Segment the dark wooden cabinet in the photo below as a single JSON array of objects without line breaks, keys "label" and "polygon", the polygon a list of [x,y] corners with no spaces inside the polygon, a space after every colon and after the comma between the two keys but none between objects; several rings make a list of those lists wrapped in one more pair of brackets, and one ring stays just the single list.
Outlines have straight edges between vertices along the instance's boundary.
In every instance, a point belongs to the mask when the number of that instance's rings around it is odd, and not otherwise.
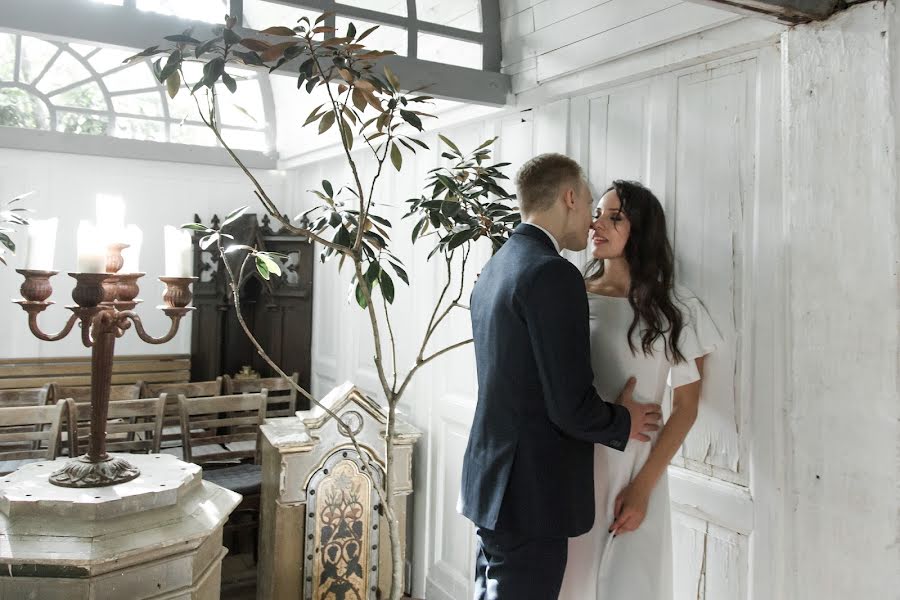
[{"label": "dark wooden cabinet", "polygon": [[[259,222],[254,214],[246,214],[222,228],[222,232],[234,236],[234,240],[225,240],[225,246],[240,244],[286,255],[281,261],[282,277],[272,275],[268,281],[260,275],[252,259],[248,260],[241,277],[241,266],[248,252],[243,249],[226,254],[226,259],[235,277],[240,277],[241,314],[249,327],[265,350],[286,373],[299,372],[299,384],[310,389],[314,247],[306,238],[281,230],[273,230],[267,215]],[[233,375],[246,366],[250,366],[264,378],[277,375],[259,355],[240,326],[230,290],[228,273],[214,245],[204,251],[197,246],[195,252],[195,274],[200,278],[194,287],[191,357],[191,376],[193,381],[211,380],[223,374]],[[218,228],[218,218],[213,216],[212,227]],[[301,397],[297,409],[306,408]]]}]

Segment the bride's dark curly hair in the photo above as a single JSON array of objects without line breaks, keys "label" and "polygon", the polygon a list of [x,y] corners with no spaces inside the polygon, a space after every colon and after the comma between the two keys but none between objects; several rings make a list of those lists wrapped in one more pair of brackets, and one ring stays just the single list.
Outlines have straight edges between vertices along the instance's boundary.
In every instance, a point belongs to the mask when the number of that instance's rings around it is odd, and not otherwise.
[{"label": "bride's dark curly hair", "polygon": [[[617,180],[603,193],[615,191],[621,203],[621,208],[630,221],[631,229],[624,250],[624,256],[629,266],[631,281],[628,297],[634,316],[628,330],[628,343],[633,355],[637,352],[631,336],[642,322],[641,349],[646,356],[652,354],[653,343],[660,337],[668,337],[665,349],[666,357],[676,363],[685,362],[677,342],[684,325],[684,316],[674,302],[674,261],[672,248],[667,236],[665,216],[660,202],[650,190],[638,182]],[[598,279],[604,274],[604,261],[594,260],[588,264],[585,277],[588,282]]]}]

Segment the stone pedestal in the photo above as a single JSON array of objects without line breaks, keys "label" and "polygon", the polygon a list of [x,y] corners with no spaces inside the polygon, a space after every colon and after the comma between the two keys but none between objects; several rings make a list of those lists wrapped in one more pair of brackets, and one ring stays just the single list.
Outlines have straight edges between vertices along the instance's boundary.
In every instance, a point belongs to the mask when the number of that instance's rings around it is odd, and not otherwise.
[{"label": "stone pedestal", "polygon": [[[378,497],[374,491],[373,480],[380,485],[384,475],[384,441],[386,417],[383,409],[351,384],[345,382],[321,401],[346,423],[378,472],[370,473],[365,459],[361,459],[344,431],[320,408],[298,412],[297,416],[269,420],[261,427],[263,472],[257,600],[323,600],[338,597],[337,592],[344,590],[346,597],[373,600],[387,596],[391,578],[388,526],[380,514]],[[405,553],[407,509],[412,490],[412,452],[420,433],[398,420],[393,477],[396,509]]]},{"label": "stone pedestal", "polygon": [[222,526],[241,499],[238,494],[202,480],[200,467],[163,454],[152,455],[128,454],[127,459],[140,469],[141,475],[133,481],[109,487],[84,489],[58,487],[49,483],[47,478],[69,458],[30,464],[9,475],[0,477],[0,598],[59,600],[219,599],[222,559],[226,552],[222,545]]}]

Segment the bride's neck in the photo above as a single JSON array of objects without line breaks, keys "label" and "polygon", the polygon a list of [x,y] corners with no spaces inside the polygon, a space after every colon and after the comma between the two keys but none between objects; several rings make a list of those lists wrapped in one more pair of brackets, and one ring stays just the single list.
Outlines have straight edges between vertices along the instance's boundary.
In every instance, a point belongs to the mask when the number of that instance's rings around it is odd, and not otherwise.
[{"label": "bride's neck", "polygon": [[599,292],[605,295],[623,296],[627,296],[629,292],[631,283],[631,278],[629,268],[625,258],[613,258],[611,259],[604,259],[604,271],[601,277],[593,281],[592,291]]}]

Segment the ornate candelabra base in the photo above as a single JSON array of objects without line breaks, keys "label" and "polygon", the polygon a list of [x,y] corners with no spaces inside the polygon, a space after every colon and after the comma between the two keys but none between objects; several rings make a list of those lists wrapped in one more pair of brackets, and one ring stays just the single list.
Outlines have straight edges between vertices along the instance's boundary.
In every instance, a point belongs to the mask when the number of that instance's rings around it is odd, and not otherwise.
[{"label": "ornate candelabra base", "polygon": [[91,421],[88,453],[69,461],[60,469],[52,473],[49,480],[53,485],[72,488],[93,488],[110,486],[131,481],[140,476],[140,470],[123,458],[108,455],[106,451],[106,422],[108,411],[115,341],[133,326],[140,339],[151,344],[162,344],[176,336],[180,320],[192,311],[190,285],[197,279],[193,277],[164,277],[159,279],[165,284],[164,305],[160,307],[171,323],[168,333],[161,337],[153,337],[146,332],[140,317],[132,311],[139,302],[137,281],[144,273],[117,274],[122,265],[121,254],[122,244],[113,244],[105,273],[69,273],[76,281],[72,296],[77,305],[68,307],[72,313],[63,329],[55,334],[47,334],[38,326],[37,317],[51,304],[52,286],[49,280],[56,271],[18,270],[26,278],[21,288],[23,299],[16,301],[28,314],[30,331],[38,338],[45,341],[54,341],[64,338],[80,321],[82,342],[91,349]]},{"label": "ornate candelabra base", "polygon": [[85,488],[105,487],[127,482],[136,479],[140,474],[140,470],[123,458],[109,455],[97,461],[92,461],[89,455],[85,454],[66,463],[63,468],[51,474],[49,482],[62,487]]}]

